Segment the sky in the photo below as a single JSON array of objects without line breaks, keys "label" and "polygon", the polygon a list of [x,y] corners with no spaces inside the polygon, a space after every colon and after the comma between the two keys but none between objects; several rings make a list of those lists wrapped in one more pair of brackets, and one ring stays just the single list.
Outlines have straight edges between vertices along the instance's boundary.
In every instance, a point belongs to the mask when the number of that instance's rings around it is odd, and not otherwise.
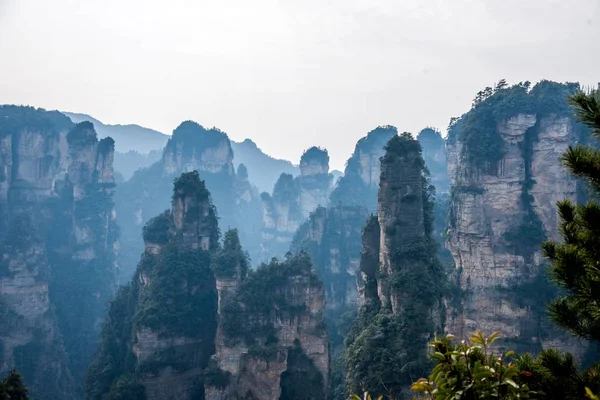
[{"label": "sky", "polygon": [[428,125],[444,131],[450,118],[468,111],[475,93],[503,78],[510,83],[541,80],[575,81],[594,86],[600,79],[600,0],[160,0],[0,0],[0,103],[20,104],[89,114],[106,123],[135,123],[170,134],[183,120],[193,120],[207,127],[217,126],[234,140],[253,139],[267,154],[297,162],[304,149],[314,145],[329,149],[331,168],[342,169],[357,140],[379,125],[395,125],[399,131],[417,132]]}]

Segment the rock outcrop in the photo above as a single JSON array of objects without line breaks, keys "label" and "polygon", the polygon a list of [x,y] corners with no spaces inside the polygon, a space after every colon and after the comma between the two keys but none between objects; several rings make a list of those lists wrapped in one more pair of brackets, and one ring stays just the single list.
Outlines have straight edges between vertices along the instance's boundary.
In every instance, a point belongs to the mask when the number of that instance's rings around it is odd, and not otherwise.
[{"label": "rock outcrop", "polygon": [[257,259],[260,232],[261,206],[257,190],[248,183],[248,172],[245,166],[241,168],[239,178],[234,169],[233,160],[234,156],[229,139],[225,133],[215,128],[207,129],[191,121],[186,121],[175,129],[164,150],[162,159],[148,168],[137,171],[132,178],[123,184],[116,193],[117,214],[123,234],[121,261],[123,277],[126,281],[133,272],[143,246],[140,233],[145,223],[153,216],[158,214],[168,206],[170,189],[173,180],[183,172],[198,171],[211,193],[213,202],[218,208],[221,227],[237,228],[252,258]]},{"label": "rock outcrop", "polygon": [[[102,346],[88,373],[87,394],[90,400],[135,399],[162,400],[222,399],[253,398],[259,400],[298,398],[293,394],[305,390],[318,395],[327,389],[329,360],[326,326],[323,318],[324,296],[322,285],[311,271],[310,261],[306,256],[291,258],[282,263],[273,263],[250,273],[247,255],[243,250],[236,230],[226,231],[222,247],[218,241],[217,212],[211,201],[211,196],[197,171],[182,174],[175,182],[171,209],[150,220],[144,228],[145,251],[131,283],[121,288],[111,306],[103,334]],[[309,389],[305,387],[306,378],[312,382]]]},{"label": "rock outcrop", "polygon": [[444,324],[442,293],[444,285],[444,275],[440,264],[437,259],[436,245],[433,236],[433,210],[432,195],[419,142],[406,132],[391,139],[381,160],[381,173],[379,187],[377,216],[369,219],[363,232],[363,251],[360,264],[362,278],[361,293],[363,306],[347,339],[346,366],[347,390],[354,393],[365,390],[376,394],[387,393],[397,398],[412,381],[414,377],[423,373],[428,366],[425,360],[426,343]]},{"label": "rock outcrop", "polygon": [[460,300],[448,304],[448,331],[463,337],[478,329],[486,332],[501,331],[507,345],[518,350],[536,351],[543,347],[555,347],[581,354],[581,344],[552,328],[545,317],[545,305],[552,294],[551,287],[544,278],[544,262],[539,245],[545,239],[557,240],[558,219],[556,201],[564,199],[577,200],[577,184],[558,160],[566,148],[580,140],[582,129],[571,117],[564,98],[577,87],[543,81],[530,90],[524,85],[497,89],[477,101],[471,110],[453,123],[448,140],[448,169],[452,185],[447,247],[452,253],[456,267],[456,279],[463,293]]},{"label": "rock outcrop", "polygon": [[215,209],[210,200],[210,194],[196,171],[182,174],[174,183],[171,209],[150,220],[144,228],[145,251],[131,283],[120,290],[111,305],[103,335],[102,346],[88,373],[87,394],[89,399],[142,398],[150,400],[175,399],[191,399],[203,390],[200,378],[213,352],[217,321],[217,297],[215,280],[211,268],[211,253],[218,247],[218,227]]},{"label": "rock outcrop", "polygon": [[74,124],[63,114],[28,107],[2,106],[0,112],[0,236],[4,242],[0,264],[0,303],[7,322],[0,331],[0,373],[5,374],[10,368],[18,368],[34,396],[41,399],[70,398],[77,396],[81,378],[97,345],[106,303],[113,294],[116,274],[117,231],[112,196],[114,185],[112,164],[115,144],[109,137],[98,141],[92,123]]},{"label": "rock outcrop", "polygon": [[[220,400],[247,398],[262,400],[278,400],[304,398],[322,398],[327,391],[329,371],[329,357],[327,329],[323,313],[325,306],[325,297],[322,285],[312,271],[309,257],[304,254],[283,261],[261,266],[257,271],[244,280],[237,280],[239,274],[234,273],[230,279],[234,284],[221,285],[220,293],[219,324],[215,357],[207,375],[205,398]],[[236,287],[236,294],[232,292],[231,287]]]},{"label": "rock outcrop", "polygon": [[326,309],[327,320],[333,335],[339,338],[336,342],[341,342],[340,333],[335,331],[336,322],[347,312],[356,312],[358,299],[357,282],[357,276],[360,272],[361,242],[362,229],[369,217],[369,213],[363,206],[340,206],[331,207],[318,207],[300,227],[296,233],[291,246],[291,251],[296,254],[305,251],[309,254],[318,277],[323,283],[327,300]]},{"label": "rock outcrop", "polygon": [[447,161],[446,156],[445,141],[438,130],[429,127],[420,131],[417,138],[421,145],[423,153],[423,158],[431,176],[431,183],[435,186],[437,194],[447,193],[449,190],[449,181],[447,173]]},{"label": "rock outcrop", "polygon": [[396,128],[392,126],[380,126],[370,132],[363,138],[357,142],[354,152],[348,161],[343,176],[336,183],[335,187],[331,194],[330,198],[331,204],[358,205],[365,207],[371,211],[377,210],[377,195],[379,186],[381,158],[385,152],[384,148],[388,141],[398,133]]},{"label": "rock outcrop", "polygon": [[263,205],[263,219],[261,235],[260,261],[266,261],[273,257],[281,257],[288,251],[295,233],[299,227],[317,207],[327,205],[332,186],[332,176],[329,172],[329,157],[327,151],[316,147],[312,147],[303,153],[300,162],[301,175],[295,178],[289,174],[282,174],[275,185],[272,196],[265,192],[261,194]]}]

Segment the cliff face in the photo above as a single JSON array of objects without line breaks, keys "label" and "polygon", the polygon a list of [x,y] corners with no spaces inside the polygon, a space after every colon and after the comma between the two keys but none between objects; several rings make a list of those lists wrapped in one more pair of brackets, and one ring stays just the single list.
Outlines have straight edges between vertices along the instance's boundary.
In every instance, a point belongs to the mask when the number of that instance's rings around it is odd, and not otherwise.
[{"label": "cliff face", "polygon": [[121,288],[112,304],[104,327],[102,345],[88,373],[87,394],[91,400],[142,399],[155,400],[230,399],[248,396],[255,399],[294,399],[308,378],[312,383],[312,391],[321,394],[326,390],[328,366],[328,349],[326,329],[322,314],[324,296],[322,287],[311,271],[310,261],[306,257],[290,259],[283,263],[274,263],[250,273],[247,255],[243,250],[236,230],[227,230],[221,247],[218,241],[217,214],[205,185],[195,171],[183,174],[175,181],[171,209],[150,220],[143,229],[145,250],[131,283]]},{"label": "cliff face", "polygon": [[331,194],[330,198],[331,204],[336,204],[340,202],[345,205],[360,205],[372,211],[377,210],[377,193],[379,185],[380,173],[380,160],[385,152],[384,147],[393,136],[397,135],[397,129],[392,126],[381,126],[367,133],[367,136],[359,140],[356,145],[354,152],[348,161],[345,169],[344,176],[340,178]]},{"label": "cliff face", "polygon": [[325,297],[322,285],[311,271],[310,259],[305,254],[287,259],[283,263],[275,262],[261,266],[258,270],[236,284],[222,285],[220,290],[219,323],[215,356],[205,386],[207,399],[223,400],[237,398],[248,398],[264,400],[290,400],[300,398],[321,398],[327,391],[329,368],[329,358],[327,329],[323,314]]},{"label": "cliff face", "polygon": [[148,168],[136,172],[133,177],[122,185],[116,193],[116,199],[119,222],[123,232],[121,263],[124,273],[122,278],[127,279],[133,272],[143,246],[139,238],[143,226],[152,216],[156,215],[168,206],[170,189],[173,179],[185,172],[197,170],[211,193],[214,204],[218,207],[221,227],[237,228],[252,257],[257,259],[261,214],[261,207],[257,190],[248,183],[248,170],[243,166],[238,177],[233,166],[233,153],[229,139],[225,133],[215,128],[207,129],[191,121],[185,121],[175,130],[164,150],[161,160]]},{"label": "cliff face", "polygon": [[288,251],[294,235],[302,222],[319,206],[326,206],[331,190],[332,176],[329,172],[329,157],[326,150],[313,147],[304,152],[300,161],[301,175],[295,178],[288,174],[282,174],[275,185],[272,196],[265,192],[261,194],[263,205],[263,220],[261,234],[260,260],[265,261],[273,257],[281,257]]},{"label": "cliff face", "polygon": [[357,275],[359,271],[362,228],[369,217],[369,213],[365,208],[358,206],[340,206],[325,208],[320,206],[310,215],[309,219],[300,226],[291,245],[291,251],[296,254],[305,251],[309,254],[314,265],[317,275],[324,285],[327,302],[326,309],[327,320],[331,329],[335,328],[335,322],[347,311],[356,311],[358,295],[357,288]]},{"label": "cliff face", "polygon": [[299,192],[299,201],[302,212],[303,218],[305,218],[320,205],[326,207],[332,186],[332,181],[333,177],[329,173],[329,157],[327,151],[316,147],[312,147],[303,153],[300,162],[300,176],[296,179]]},{"label": "cliff face", "polygon": [[217,297],[215,281],[211,268],[211,252],[218,247],[218,228],[215,210],[210,200],[210,194],[196,172],[184,173],[174,183],[171,209],[150,220],[144,228],[145,251],[131,283],[120,291],[111,305],[100,350],[88,373],[87,394],[90,399],[120,398],[149,399],[191,399],[202,390],[202,382],[198,381],[214,349],[216,326]]},{"label": "cliff face", "polygon": [[[488,332],[499,330],[511,346],[524,350],[534,351],[542,347],[555,347],[580,353],[582,346],[568,336],[553,329],[545,318],[545,306],[552,288],[544,280],[544,264],[539,245],[546,238],[556,240],[558,221],[556,201],[564,199],[577,200],[577,189],[575,181],[560,163],[559,158],[566,148],[580,140],[581,129],[570,117],[564,99],[573,86],[542,82],[528,92],[524,86],[501,89],[484,99],[453,125],[448,147],[449,171],[453,187],[450,209],[447,246],[452,253],[457,269],[456,277],[463,292],[463,300],[449,305],[449,317],[448,331],[463,337],[478,329]],[[478,159],[473,155],[478,151],[471,137],[487,127],[492,143],[497,143],[497,154],[489,154],[487,159]],[[511,99],[516,108],[501,113],[503,99]]]},{"label": "cliff face", "polygon": [[[381,171],[377,217],[369,219],[363,232],[363,252],[361,258],[361,291],[363,307],[347,339],[346,366],[347,390],[354,393],[365,390],[375,394],[389,393],[397,397],[411,382],[412,377],[424,373],[428,367],[425,358],[426,341],[444,326],[442,292],[444,275],[436,254],[436,246],[433,237],[433,212],[432,193],[426,173],[420,145],[410,134],[405,133],[391,139],[386,147],[386,152],[381,161]],[[419,324],[411,323],[418,320]]]},{"label": "cliff face", "polygon": [[82,375],[97,344],[105,304],[113,293],[116,268],[115,257],[118,246],[112,199],[113,183],[112,163],[115,143],[109,138],[98,141],[92,125],[88,123],[74,125],[63,114],[25,107],[3,106],[0,111],[2,121],[0,125],[0,235],[4,241],[1,263],[0,302],[10,324],[4,326],[0,335],[0,374],[16,367],[23,375],[26,383],[38,399],[74,398]]},{"label": "cliff face", "polygon": [[437,194],[445,193],[449,191],[449,182],[447,172],[447,163],[445,145],[445,141],[440,132],[432,128],[425,128],[419,132],[417,139],[421,145],[423,153],[423,158],[431,176],[431,183],[435,186]]},{"label": "cliff face", "polygon": [[50,267],[47,260],[44,243],[40,238],[33,236],[35,230],[28,214],[21,214],[13,219],[9,232],[12,237],[6,239],[1,251],[0,272],[0,318],[2,322],[0,329],[0,370],[5,373],[15,367],[23,372],[32,394],[42,399],[62,398],[67,399],[75,399],[73,392],[75,386],[70,370],[58,324],[49,299],[49,283]]}]

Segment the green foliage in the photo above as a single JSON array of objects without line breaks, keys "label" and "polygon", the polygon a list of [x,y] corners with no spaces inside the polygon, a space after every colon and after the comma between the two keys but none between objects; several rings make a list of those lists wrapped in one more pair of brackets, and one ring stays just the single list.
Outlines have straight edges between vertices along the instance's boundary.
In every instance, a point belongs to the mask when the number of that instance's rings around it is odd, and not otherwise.
[{"label": "green foliage", "polygon": [[216,313],[217,299],[214,279],[210,266],[211,260],[209,252],[201,250],[194,250],[177,243],[171,243],[163,248],[160,255],[153,257],[145,257],[140,264],[139,269],[148,275],[151,283],[141,295],[134,320],[134,327],[146,327],[156,331],[165,336],[171,336],[184,335],[188,337],[201,337],[210,338],[216,328]]},{"label": "green foliage", "polygon": [[463,150],[468,162],[476,166],[485,173],[495,174],[497,162],[501,160],[504,155],[504,142],[500,133],[497,128],[498,124],[505,120],[518,114],[534,114],[539,118],[549,115],[565,116],[569,114],[566,98],[578,89],[578,85],[571,83],[562,84],[549,81],[541,81],[529,90],[529,82],[508,86],[503,79],[494,88],[488,87],[478,93],[473,102],[471,110],[459,118],[451,120],[448,137],[449,143],[453,143],[458,139],[464,144]]},{"label": "green foliage", "polygon": [[144,242],[148,243],[161,244],[165,244],[170,240],[169,231],[171,227],[172,223],[172,219],[171,212],[167,210],[161,214],[151,219],[143,228],[143,236]]},{"label": "green foliage", "polygon": [[[560,326],[578,336],[598,342],[600,341],[600,272],[597,265],[600,258],[600,204],[593,199],[583,205],[575,205],[567,200],[557,203],[561,220],[559,229],[563,242],[546,242],[543,246],[544,253],[551,260],[550,274],[565,294],[549,304],[551,318]],[[561,159],[572,174],[582,179],[596,193],[600,193],[600,151],[588,146],[578,145],[567,150]],[[592,128],[595,139],[600,138],[600,92],[579,93],[570,98],[580,121]]]},{"label": "green foliage", "polygon": [[414,320],[405,320],[396,316],[385,310],[366,318],[364,312],[357,322],[362,329],[355,338],[352,333],[347,340],[348,348],[345,356],[347,391],[355,393],[365,391],[377,394],[384,394],[391,398],[397,398],[403,387],[410,383],[411,377],[421,375],[427,365],[426,355],[422,347],[422,338],[418,336],[409,337],[406,333],[410,330],[418,330],[420,323],[415,325]]},{"label": "green foliage", "polygon": [[213,256],[211,267],[216,277],[236,277],[239,279],[244,279],[248,271],[249,267],[248,255],[242,248],[240,242],[237,229],[230,229],[225,233],[222,248],[217,250]]},{"label": "green foliage", "polygon": [[282,173],[276,183],[273,190],[273,201],[280,203],[296,202],[299,194],[298,189],[295,184],[293,175],[289,174]]},{"label": "green foliage", "polygon": [[[84,147],[93,145],[97,143],[97,135],[95,131],[92,123],[88,121],[84,121],[75,125],[69,132],[67,135],[67,141],[70,147]],[[106,140],[104,145],[105,147],[108,143]]]},{"label": "green foliage", "polygon": [[507,360],[513,353],[495,354],[490,351],[490,347],[498,337],[499,331],[486,338],[479,332],[470,336],[471,343],[462,341],[459,345],[452,342],[453,336],[433,340],[431,346],[431,358],[437,362],[428,379],[422,378],[412,385],[411,390],[425,394],[427,398],[439,400],[482,399],[508,399],[536,398],[537,393],[530,389],[528,385],[518,382],[521,371],[516,364]]},{"label": "green foliage", "polygon": [[183,156],[186,159],[191,158],[194,154],[198,156],[201,154],[202,150],[211,147],[215,147],[222,143],[226,142],[229,147],[229,151],[233,157],[233,153],[227,135],[217,128],[207,129],[193,121],[184,121],[174,130],[172,135],[166,146],[165,151],[171,151],[177,146],[182,146]]},{"label": "green foliage", "polygon": [[0,381],[0,400],[28,400],[28,390],[25,386],[22,380],[21,376],[16,370],[12,370],[7,376]]},{"label": "green foliage", "polygon": [[262,338],[268,338],[274,334],[274,327],[272,321],[276,313],[283,318],[291,319],[300,313],[305,311],[303,306],[298,306],[289,303],[286,292],[294,277],[307,275],[313,284],[320,285],[317,278],[311,270],[312,266],[309,257],[305,252],[295,256],[290,256],[281,262],[274,258],[269,264],[263,264],[254,271],[249,271],[247,278],[239,288],[234,298],[227,304],[223,308],[221,315],[223,331],[227,337],[243,339],[249,345],[256,344],[256,340]]},{"label": "green foliage", "polygon": [[135,312],[139,295],[138,281],[134,281],[128,285],[120,287],[110,304],[108,314],[103,324],[101,345],[87,372],[84,387],[88,400],[107,400],[113,397],[104,398],[105,394],[111,392],[116,396],[122,390],[129,386],[126,382],[131,382],[132,378],[126,375],[133,373],[135,364],[135,356],[131,350],[132,330],[133,323],[132,318]]},{"label": "green foliage", "polygon": [[356,316],[356,304],[348,301],[348,296],[356,290],[356,277],[348,272],[352,267],[352,263],[360,258],[362,228],[369,216],[368,210],[360,206],[350,206],[338,205],[333,207],[319,207],[312,212],[308,220],[300,226],[296,233],[291,246],[291,251],[296,254],[304,250],[309,254],[318,277],[323,282],[327,305],[325,315],[327,322],[331,353],[332,366],[330,376],[330,385],[335,399],[344,398],[344,383],[343,360],[344,340]]},{"label": "green foliage", "polygon": [[[347,349],[345,360],[348,393],[368,392],[398,399],[404,387],[428,368],[429,362],[424,350],[427,341],[444,320],[441,298],[446,288],[445,271],[437,259],[437,247],[433,235],[435,189],[429,183],[429,177],[422,158],[420,145],[408,132],[391,139],[386,148],[386,154],[382,159],[382,169],[410,167],[420,171],[422,191],[420,201],[423,214],[423,227],[412,236],[408,235],[400,217],[395,225],[388,227],[386,244],[390,250],[391,274],[384,273],[379,265],[365,265],[373,262],[364,257],[361,261],[361,269],[367,277],[365,292],[371,293],[368,297],[378,300],[380,291],[398,300],[393,313],[390,301],[381,303],[369,300],[361,312],[346,340]],[[379,225],[376,218],[368,221],[363,235],[364,255],[369,252],[368,246],[379,246],[379,239],[370,244],[367,234],[376,233],[372,238],[377,239]],[[395,183],[382,175],[382,180],[391,185]],[[434,316],[440,310],[439,322]],[[375,255],[378,262],[379,250]]]},{"label": "green foliage", "polygon": [[436,363],[428,378],[422,378],[413,383],[412,390],[423,394],[426,398],[439,400],[514,399],[528,398],[550,400],[578,400],[584,398],[586,391],[600,389],[600,376],[597,368],[581,372],[571,353],[562,354],[553,349],[543,350],[535,357],[527,353],[518,355],[512,351],[505,353],[496,353],[497,346],[492,346],[499,337],[499,331],[485,338],[482,332],[470,336],[470,342],[455,343],[454,336],[450,335],[443,338],[436,338],[430,345],[430,356]]},{"label": "green foliage", "polygon": [[309,162],[315,160],[322,164],[329,164],[329,156],[327,150],[319,147],[314,146],[304,151],[301,157],[300,162],[301,164],[305,162]]},{"label": "green foliage", "polygon": [[101,139],[98,143],[98,153],[104,155],[106,155],[114,151],[115,147],[115,140],[110,137],[106,137]]},{"label": "green foliage", "polygon": [[0,108],[0,136],[18,133],[25,130],[34,131],[42,131],[54,135],[72,128],[73,124],[69,118],[63,114],[57,111],[49,111],[39,108],[11,105],[2,105]]},{"label": "green foliage", "polygon": [[543,226],[538,216],[532,210],[524,216],[518,225],[514,225],[505,233],[504,238],[515,249],[516,253],[527,257],[528,259],[533,256],[533,253],[546,238],[546,234]]}]

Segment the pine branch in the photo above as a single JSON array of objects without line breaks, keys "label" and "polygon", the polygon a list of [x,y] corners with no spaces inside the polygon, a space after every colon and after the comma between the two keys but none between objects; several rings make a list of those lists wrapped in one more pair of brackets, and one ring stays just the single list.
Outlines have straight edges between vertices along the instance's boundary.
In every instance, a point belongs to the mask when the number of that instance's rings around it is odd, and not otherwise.
[{"label": "pine branch", "polygon": [[576,113],[577,119],[584,124],[592,128],[594,136],[600,137],[600,92],[596,91],[593,91],[586,93],[582,91],[568,98],[568,101],[572,106]]}]

